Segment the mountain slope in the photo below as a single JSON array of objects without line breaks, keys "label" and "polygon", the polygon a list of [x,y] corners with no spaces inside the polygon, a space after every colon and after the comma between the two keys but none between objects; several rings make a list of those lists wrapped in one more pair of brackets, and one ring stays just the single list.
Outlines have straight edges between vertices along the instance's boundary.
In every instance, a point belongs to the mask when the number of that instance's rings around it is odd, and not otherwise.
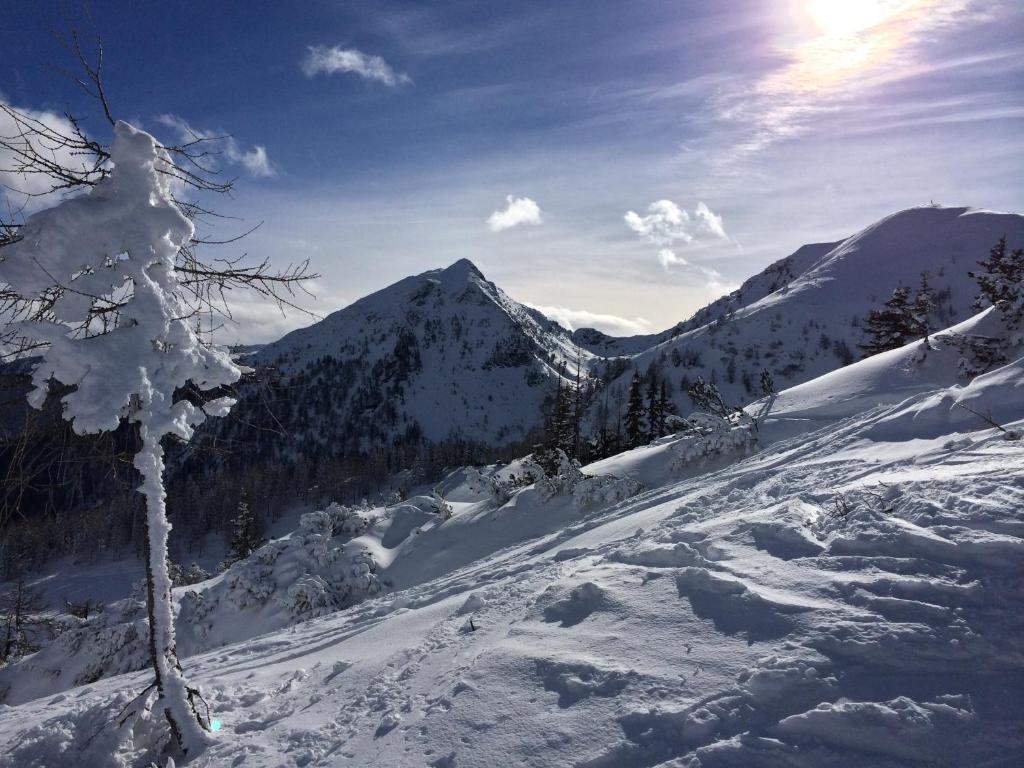
[{"label": "mountain slope", "polygon": [[[968,274],[1004,233],[1011,244],[1024,242],[1024,216],[961,208],[925,207],[906,210],[885,218],[840,243],[804,246],[791,256],[776,263],[669,332],[647,350],[625,355],[631,366],[614,377],[611,383],[615,405],[620,409],[634,369],[644,373],[654,364],[671,384],[677,408],[684,413],[691,407],[684,389],[699,376],[716,382],[729,402],[741,404],[760,396],[759,373],[768,368],[779,390],[808,380],[856,360],[865,337],[860,325],[871,309],[880,307],[898,285],[917,287],[922,272],[926,272],[937,302],[932,325],[940,329],[972,315],[977,286]],[[589,346],[597,354],[615,353],[615,343]],[[628,340],[617,343],[624,349],[629,347]]]},{"label": "mountain slope", "polygon": [[760,273],[748,279],[734,292],[720,298],[703,308],[689,318],[660,333],[625,337],[612,337],[594,329],[586,328],[579,329],[573,333],[573,338],[587,350],[604,357],[628,356],[638,354],[719,319],[782,288],[801,275],[839,244],[837,243],[805,244],[792,254],[771,264]]}]

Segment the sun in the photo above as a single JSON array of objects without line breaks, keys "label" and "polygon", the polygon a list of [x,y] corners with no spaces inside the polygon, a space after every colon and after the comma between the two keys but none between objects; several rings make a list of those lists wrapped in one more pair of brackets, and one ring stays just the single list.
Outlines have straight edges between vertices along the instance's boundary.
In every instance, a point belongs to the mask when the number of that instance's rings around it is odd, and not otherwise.
[{"label": "sun", "polygon": [[805,10],[822,33],[829,36],[842,37],[854,35],[882,23],[897,12],[899,4],[893,0],[807,0],[804,4]]}]

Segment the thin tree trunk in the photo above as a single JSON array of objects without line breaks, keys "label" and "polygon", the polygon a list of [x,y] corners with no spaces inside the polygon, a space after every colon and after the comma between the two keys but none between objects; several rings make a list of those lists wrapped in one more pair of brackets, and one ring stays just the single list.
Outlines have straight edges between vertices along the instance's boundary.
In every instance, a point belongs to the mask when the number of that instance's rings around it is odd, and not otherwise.
[{"label": "thin tree trunk", "polygon": [[191,757],[199,753],[212,742],[191,701],[191,694],[182,673],[176,655],[170,580],[167,565],[167,542],[171,527],[166,516],[166,495],[163,483],[163,450],[158,437],[151,434],[144,423],[141,428],[143,444],[133,463],[143,476],[143,484],[140,490],[146,498],[147,539],[146,544],[146,570],[151,659],[158,696],[157,709],[162,709],[175,739],[183,751]]}]

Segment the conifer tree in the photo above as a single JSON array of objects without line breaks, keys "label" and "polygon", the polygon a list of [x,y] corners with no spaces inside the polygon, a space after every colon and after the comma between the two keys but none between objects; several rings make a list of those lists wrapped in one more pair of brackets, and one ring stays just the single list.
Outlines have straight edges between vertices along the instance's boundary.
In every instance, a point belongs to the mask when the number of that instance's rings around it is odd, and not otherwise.
[{"label": "conifer tree", "polygon": [[763,397],[773,397],[776,393],[774,380],[770,370],[766,368],[762,370],[760,377],[760,384]]},{"label": "conifer tree", "polygon": [[627,409],[625,416],[625,433],[627,447],[633,448],[641,444],[645,434],[644,415],[643,382],[639,374],[635,372],[629,388]]},{"label": "conifer tree", "polygon": [[652,368],[649,372],[647,391],[647,433],[648,439],[654,439],[660,436],[660,431],[659,426],[662,421],[660,414],[660,405],[658,381],[656,369]]},{"label": "conifer tree", "polygon": [[246,558],[265,543],[265,539],[260,533],[257,519],[246,500],[242,499],[238,504],[237,513],[234,519],[234,530],[225,564],[229,566],[234,563]]},{"label": "conifer tree", "polygon": [[931,330],[931,315],[935,306],[934,296],[928,280],[928,272],[922,271],[920,281],[911,310],[917,334],[923,337],[926,348],[930,348],[929,337]]},{"label": "conifer tree", "polygon": [[673,408],[671,400],[668,381],[663,379],[661,383],[659,395],[659,406],[658,411],[659,415],[658,430],[659,436],[665,435],[667,431],[666,425],[668,416],[671,415]]},{"label": "conifer tree", "polygon": [[909,287],[899,286],[894,290],[890,299],[885,302],[884,308],[871,311],[863,325],[868,337],[867,342],[861,345],[864,358],[903,346],[916,336],[917,324],[914,318]]},{"label": "conifer tree", "polygon": [[864,328],[870,339],[861,347],[865,357],[901,347],[917,338],[923,338],[927,347],[931,327],[931,315],[934,309],[935,303],[927,272],[922,272],[918,289],[911,301],[911,290],[903,285],[896,288],[882,310],[871,310],[864,324]]},{"label": "conifer tree", "polygon": [[571,452],[567,452],[573,458],[580,459],[581,447],[581,434],[584,404],[584,394],[582,380],[582,348],[577,344],[576,349],[576,366],[574,387],[572,393],[571,413],[572,417],[571,444]]},{"label": "conifer tree", "polygon": [[988,304],[998,307],[1008,327],[1013,330],[1024,327],[1024,249],[1018,248],[1007,254],[1007,239],[1005,234],[990,251],[988,259],[978,262],[983,271],[968,273],[977,281],[981,294],[975,302],[976,307],[982,308]]},{"label": "conifer tree", "polygon": [[[194,334],[187,276],[179,273],[177,257],[194,240],[195,228],[172,197],[171,180],[176,178],[169,154],[151,135],[117,121],[108,174],[93,185],[88,194],[71,197],[28,218],[19,239],[4,246],[0,279],[21,306],[41,308],[13,327],[39,351],[27,401],[41,410],[51,394],[51,381],[67,385],[52,394],[61,401],[61,414],[79,435],[112,432],[126,421],[140,438],[132,464],[141,475],[146,511],[146,586],[153,682],[137,699],[141,711],[153,691],[157,697],[151,716],[164,718],[178,747],[192,759],[211,743],[209,716],[199,691],[186,682],[176,651],[175,626],[166,553],[170,533],[164,479],[164,442],[170,435],[187,442],[206,417],[226,415],[235,401],[218,395],[223,386],[235,383],[242,374],[225,349],[207,345]],[[193,397],[180,396],[187,384]]]}]

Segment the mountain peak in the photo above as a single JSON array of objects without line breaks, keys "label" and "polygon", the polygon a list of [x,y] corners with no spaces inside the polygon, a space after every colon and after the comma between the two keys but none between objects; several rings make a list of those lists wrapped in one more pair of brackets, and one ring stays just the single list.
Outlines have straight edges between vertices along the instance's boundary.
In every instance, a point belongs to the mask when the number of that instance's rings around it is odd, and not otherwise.
[{"label": "mountain peak", "polygon": [[474,277],[481,279],[485,279],[483,274],[476,266],[473,262],[466,258],[462,258],[440,271],[441,276],[453,279],[460,279],[465,280]]}]

